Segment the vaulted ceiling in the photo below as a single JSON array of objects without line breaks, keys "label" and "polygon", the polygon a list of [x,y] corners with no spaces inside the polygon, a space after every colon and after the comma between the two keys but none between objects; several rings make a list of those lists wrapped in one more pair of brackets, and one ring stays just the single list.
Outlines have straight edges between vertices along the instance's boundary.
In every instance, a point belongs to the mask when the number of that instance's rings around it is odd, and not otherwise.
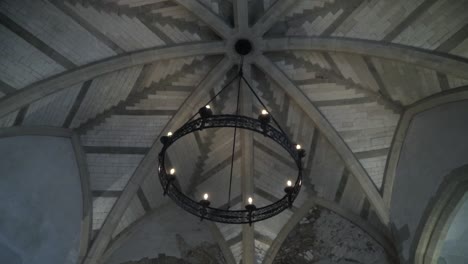
[{"label": "vaulted ceiling", "polygon": [[[49,1],[23,0],[2,0],[0,6],[0,126],[50,126],[70,128],[80,135],[88,166],[92,199],[92,243],[85,263],[97,263],[112,243],[126,238],[125,233],[155,212],[163,212],[172,201],[163,198],[156,172],[156,158],[160,148],[159,137],[179,127],[235,74],[240,59],[232,47],[237,39],[246,38],[252,42],[254,51],[245,57],[244,68],[246,76],[291,138],[306,147],[305,185],[293,208],[270,220],[249,226],[212,225],[210,229],[229,263],[256,259],[258,263],[271,263],[286,236],[285,232],[294,226],[311,206],[310,201],[341,213],[367,226],[383,244],[390,240],[389,207],[393,182],[386,180],[386,167],[394,135],[403,112],[417,101],[468,84],[468,1],[420,0],[405,1],[365,0],[85,0]],[[225,202],[225,191],[215,186],[226,186],[230,157],[231,134],[221,130],[207,130],[186,138],[172,149],[169,158],[178,171],[182,188],[196,197],[208,190],[221,207]],[[271,202],[281,197],[286,175],[294,171],[286,154],[263,138],[246,134],[241,137],[236,150],[233,204],[240,206],[247,195],[253,193],[259,203]],[[235,86],[213,103],[215,112],[232,112],[235,107]],[[242,93],[242,112],[255,117],[261,108],[250,94]],[[250,170],[256,177],[240,177]]]}]

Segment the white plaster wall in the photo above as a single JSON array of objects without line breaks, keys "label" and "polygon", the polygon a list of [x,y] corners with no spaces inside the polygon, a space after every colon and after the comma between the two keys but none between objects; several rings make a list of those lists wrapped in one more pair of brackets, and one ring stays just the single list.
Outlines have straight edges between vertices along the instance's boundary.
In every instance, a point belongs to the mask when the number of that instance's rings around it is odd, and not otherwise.
[{"label": "white plaster wall", "polygon": [[[396,229],[400,231],[398,235],[401,243],[400,253],[404,260],[408,260],[410,256],[411,241],[415,238],[415,233],[422,218],[424,211],[430,203],[444,177],[448,175],[452,170],[468,163],[468,101],[461,101],[440,106],[416,115],[408,129],[397,168],[391,205],[391,219]],[[409,238],[407,236],[406,227],[409,232]]]},{"label": "white plaster wall", "polygon": [[79,251],[79,246],[82,212],[82,197],[79,173],[72,144],[69,138],[58,138],[42,136],[21,136],[15,137],[0,138],[0,263],[17,264],[24,263],[33,264],[56,263],[71,264],[76,262]]}]

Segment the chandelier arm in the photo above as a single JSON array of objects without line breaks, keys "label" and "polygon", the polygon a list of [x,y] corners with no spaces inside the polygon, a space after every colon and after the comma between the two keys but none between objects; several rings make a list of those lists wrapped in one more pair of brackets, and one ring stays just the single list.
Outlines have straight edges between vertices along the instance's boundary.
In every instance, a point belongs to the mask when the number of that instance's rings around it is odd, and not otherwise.
[{"label": "chandelier arm", "polygon": [[230,203],[231,199],[232,180],[233,172],[233,167],[235,150],[236,136],[237,126],[235,126],[234,129],[234,134],[232,152],[231,162],[230,175],[229,188],[227,205],[227,209],[229,209],[231,205]]},{"label": "chandelier arm", "polygon": [[265,109],[272,118],[273,121],[283,134],[286,134],[283,130],[282,128],[274,117],[270,112],[266,106],[262,101],[258,95],[256,93],[249,83],[243,75],[240,76],[240,77],[247,85],[250,90],[254,95],[256,98]]},{"label": "chandelier arm", "polygon": [[[232,150],[231,164],[230,173],[229,189],[228,194],[227,208],[229,209],[230,207],[231,195],[232,185],[233,167],[235,152],[236,137],[237,127],[237,121],[236,121],[234,129],[233,143]],[[241,86],[241,78],[239,78],[238,88],[237,95],[236,111],[236,115],[240,114],[239,113],[240,90]],[[243,76],[242,69],[242,63],[241,65],[238,77],[242,77]]]},{"label": "chandelier arm", "polygon": [[237,95],[236,110],[236,115],[239,115],[239,105],[240,97],[241,83],[243,76],[242,65],[239,72],[239,79]]},{"label": "chandelier arm", "polygon": [[241,56],[239,70],[239,76],[242,77],[243,75],[243,71],[244,57],[242,54]]}]

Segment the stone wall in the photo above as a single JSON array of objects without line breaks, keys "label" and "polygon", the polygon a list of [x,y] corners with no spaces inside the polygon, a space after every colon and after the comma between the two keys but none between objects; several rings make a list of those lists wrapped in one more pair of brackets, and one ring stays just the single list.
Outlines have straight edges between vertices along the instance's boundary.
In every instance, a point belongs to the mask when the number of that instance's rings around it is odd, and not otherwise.
[{"label": "stone wall", "polygon": [[155,258],[144,258],[140,260],[136,261],[125,262],[121,264],[222,264],[226,263],[226,262],[218,245],[213,243],[204,242],[197,246],[193,247],[189,245],[181,235],[175,234],[178,246],[181,252],[181,258],[176,257],[172,256],[167,256],[164,254],[160,254]]},{"label": "stone wall", "polygon": [[[223,264],[224,260],[221,250],[211,233],[207,222],[200,219],[186,212],[175,204],[171,202],[151,212],[146,217],[130,226],[114,240],[113,245],[108,251],[108,256],[101,262],[109,264],[133,263],[136,261],[141,261],[147,259],[156,261],[153,263],[166,263],[161,261],[170,258],[187,261],[191,264]],[[161,257],[162,254],[168,257]],[[157,262],[158,258],[161,262]]]},{"label": "stone wall", "polygon": [[295,228],[291,232],[283,243],[273,263],[276,264],[288,264],[292,263],[297,264],[320,263],[339,263],[344,264],[349,263],[382,264],[391,263],[388,258],[386,253],[382,247],[371,237],[357,226],[335,213],[327,209],[319,207],[315,207],[310,210],[307,216],[303,218]]}]

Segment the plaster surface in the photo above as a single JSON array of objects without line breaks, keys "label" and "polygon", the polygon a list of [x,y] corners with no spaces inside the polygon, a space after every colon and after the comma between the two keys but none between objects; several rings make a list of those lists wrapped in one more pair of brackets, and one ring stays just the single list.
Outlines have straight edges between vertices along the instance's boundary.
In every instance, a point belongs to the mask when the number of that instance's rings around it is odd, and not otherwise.
[{"label": "plaster surface", "polygon": [[342,217],[327,209],[320,207],[313,207],[309,212],[297,225],[290,233],[279,250],[278,254],[273,262],[275,264],[284,264],[293,263],[297,264],[320,263],[337,263],[348,264],[355,263],[378,263],[380,264],[391,263],[382,247],[366,233],[358,227]]},{"label": "plaster surface", "polygon": [[461,264],[468,263],[468,253],[465,251],[468,247],[468,225],[467,221],[468,217],[468,192],[460,202],[460,207],[453,220],[450,226],[444,241],[440,254],[439,259],[439,263],[444,264]]},{"label": "plaster surface", "polygon": [[69,138],[58,138],[42,136],[20,136],[14,137],[0,138],[0,262],[12,264],[26,263],[31,264],[56,263],[72,264],[76,263],[79,251],[79,246],[82,212],[82,197],[80,185],[80,178],[72,144]]},{"label": "plaster surface", "polygon": [[431,205],[431,201],[443,179],[454,169],[468,163],[468,141],[466,136],[468,132],[468,125],[466,121],[468,116],[468,101],[461,101],[440,106],[419,114],[415,116],[408,129],[397,168],[395,183],[393,190],[393,199],[391,203],[391,219],[395,229],[395,235],[399,244],[398,249],[403,260],[408,261],[410,257],[412,244],[419,225],[427,207]]}]

